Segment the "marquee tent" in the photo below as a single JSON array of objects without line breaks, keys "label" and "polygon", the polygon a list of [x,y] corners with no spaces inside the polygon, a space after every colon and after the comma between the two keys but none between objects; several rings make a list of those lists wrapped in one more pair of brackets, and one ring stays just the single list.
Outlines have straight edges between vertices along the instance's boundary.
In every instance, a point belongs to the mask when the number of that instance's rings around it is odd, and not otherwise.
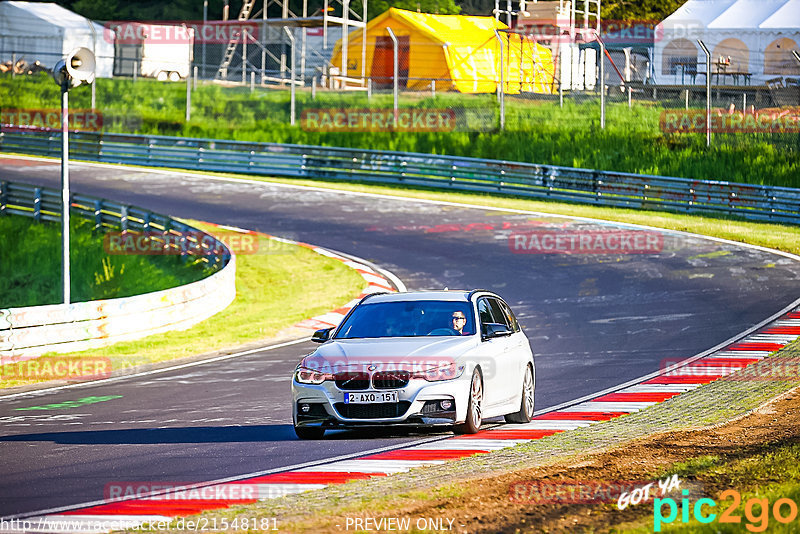
[{"label": "marquee tent", "polygon": [[112,77],[114,54],[113,34],[104,31],[104,27],[54,3],[12,1],[0,2],[0,57],[4,61],[12,60],[12,53],[30,63],[37,60],[50,69],[64,56],[77,47],[84,47],[94,51],[97,60],[96,77]]},{"label": "marquee tent", "polygon": [[[509,27],[491,17],[427,14],[391,8],[366,24],[366,59],[362,69],[362,29],[355,30],[348,35],[346,76],[357,78],[364,73],[377,87],[388,87],[392,85],[393,63],[393,43],[386,28],[391,28],[398,39],[399,72],[398,81],[401,88],[423,90],[429,88],[432,80],[436,80],[436,90],[452,89],[466,93],[488,93],[496,91],[501,77],[501,45],[495,33],[498,29],[503,43],[503,79],[507,93],[515,94],[521,92],[553,93],[554,66],[551,52],[547,48],[524,36],[503,32]],[[342,63],[340,39],[334,51],[332,65],[339,67]]]},{"label": "marquee tent", "polygon": [[800,75],[800,64],[792,57],[791,50],[800,50],[800,0],[690,0],[662,22],[663,34],[657,33],[655,44],[655,79],[659,84],[676,84],[689,83],[700,72],[705,72],[705,55],[696,41],[701,38],[712,54],[712,80],[719,84],[742,83],[762,83],[766,80],[779,77]]}]

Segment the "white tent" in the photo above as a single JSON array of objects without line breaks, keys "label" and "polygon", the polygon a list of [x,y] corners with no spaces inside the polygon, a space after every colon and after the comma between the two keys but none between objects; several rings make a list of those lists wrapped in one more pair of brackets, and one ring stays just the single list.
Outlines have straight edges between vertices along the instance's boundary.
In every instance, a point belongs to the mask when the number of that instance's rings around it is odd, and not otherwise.
[{"label": "white tent", "polygon": [[104,31],[104,27],[58,5],[53,3],[26,2],[20,1],[2,1],[0,5],[0,60],[7,61],[12,60],[12,53],[18,59],[23,58],[31,64],[38,59],[46,68],[52,68],[57,61],[77,47],[85,47],[94,51],[97,58],[96,77],[112,77],[114,54],[113,32]]},{"label": "white tent", "polygon": [[712,80],[720,84],[744,83],[759,84],[769,79],[788,76],[793,77],[800,75],[800,64],[792,57],[791,50],[800,50],[800,0],[689,0],[663,21],[661,27],[663,34],[657,35],[655,43],[654,65],[656,83],[673,84],[705,83],[705,77],[695,75],[706,71],[705,55],[696,40],[701,39],[711,52]]}]

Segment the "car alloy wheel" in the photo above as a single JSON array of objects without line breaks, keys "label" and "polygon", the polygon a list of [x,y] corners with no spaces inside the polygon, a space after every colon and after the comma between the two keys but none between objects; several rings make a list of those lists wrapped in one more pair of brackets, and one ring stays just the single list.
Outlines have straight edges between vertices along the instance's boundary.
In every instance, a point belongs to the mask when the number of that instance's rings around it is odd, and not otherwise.
[{"label": "car alloy wheel", "polygon": [[533,416],[534,408],[534,385],[533,374],[531,366],[527,364],[525,374],[522,386],[520,410],[516,413],[505,415],[505,421],[511,423],[525,423],[530,422]]},{"label": "car alloy wheel", "polygon": [[459,433],[472,434],[477,433],[480,429],[482,421],[482,411],[483,389],[482,379],[479,369],[474,369],[470,386],[469,399],[467,409],[466,419],[464,423],[457,426],[455,430]]}]

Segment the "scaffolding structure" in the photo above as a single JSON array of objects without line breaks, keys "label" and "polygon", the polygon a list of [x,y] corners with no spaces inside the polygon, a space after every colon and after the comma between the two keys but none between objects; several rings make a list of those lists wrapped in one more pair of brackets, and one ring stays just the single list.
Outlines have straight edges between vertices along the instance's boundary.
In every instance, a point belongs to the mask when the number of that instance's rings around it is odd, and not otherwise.
[{"label": "scaffolding structure", "polygon": [[[358,13],[350,7],[351,0],[324,0],[323,11],[308,15],[308,0],[302,0],[301,13],[296,13],[290,8],[289,0],[262,0],[261,6],[257,9],[256,0],[243,0],[237,19],[242,22],[257,23],[260,29],[257,36],[245,30],[227,43],[214,79],[229,82],[229,72],[237,59],[241,57],[241,82],[247,83],[247,72],[260,74],[260,84],[275,83],[288,84],[289,60],[287,50],[295,58],[294,50],[295,44],[299,39],[300,56],[299,61],[300,84],[305,85],[307,60],[309,56],[307,31],[311,28],[322,28],[322,51],[310,50],[326,63],[322,76],[348,75],[347,45],[350,32],[359,29],[366,35],[367,0],[363,0],[362,12]],[[330,58],[335,41],[329,37],[331,27],[341,28],[342,47],[343,51],[340,65],[331,65]],[[248,44],[260,50],[260,68],[249,61]],[[366,39],[362,37],[361,80],[366,80]],[[267,76],[269,62],[277,66],[278,76]],[[280,11],[281,17],[268,18],[269,11]],[[300,29],[300,39],[286,34]],[[228,20],[227,2],[223,13],[223,22]]]},{"label": "scaffolding structure", "polygon": [[601,0],[519,0],[519,11],[513,13],[517,15],[517,31],[530,36],[540,43],[549,47],[556,60],[557,77],[560,91],[564,89],[575,90],[592,90],[596,82],[594,70],[599,62],[602,69],[604,59],[597,56],[594,47],[587,48],[588,43],[599,43],[601,35]]}]

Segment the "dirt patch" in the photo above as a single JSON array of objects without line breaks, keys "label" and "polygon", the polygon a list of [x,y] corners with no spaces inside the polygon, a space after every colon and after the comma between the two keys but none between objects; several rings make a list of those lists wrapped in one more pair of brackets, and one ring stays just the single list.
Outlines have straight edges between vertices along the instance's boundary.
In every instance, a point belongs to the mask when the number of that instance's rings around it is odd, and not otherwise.
[{"label": "dirt patch", "polygon": [[[622,489],[643,485],[669,475],[674,464],[694,458],[713,455],[719,464],[766,452],[774,444],[800,443],[800,390],[796,389],[748,415],[721,426],[689,431],[677,431],[651,435],[626,445],[588,454],[572,461],[482,478],[465,478],[453,485],[422,495],[409,495],[392,498],[390,507],[366,513],[362,511],[326,517],[322,522],[317,515],[313,526],[301,522],[295,526],[319,532],[338,532],[358,530],[375,531],[398,525],[385,521],[409,518],[411,530],[433,530],[430,525],[441,525],[443,530],[467,532],[602,532],[622,523],[634,521],[652,513],[652,506],[629,507],[622,511],[617,508],[617,497]],[[731,487],[718,480],[710,482],[700,481],[705,493],[713,495]],[[693,482],[682,478],[685,485]]]}]

